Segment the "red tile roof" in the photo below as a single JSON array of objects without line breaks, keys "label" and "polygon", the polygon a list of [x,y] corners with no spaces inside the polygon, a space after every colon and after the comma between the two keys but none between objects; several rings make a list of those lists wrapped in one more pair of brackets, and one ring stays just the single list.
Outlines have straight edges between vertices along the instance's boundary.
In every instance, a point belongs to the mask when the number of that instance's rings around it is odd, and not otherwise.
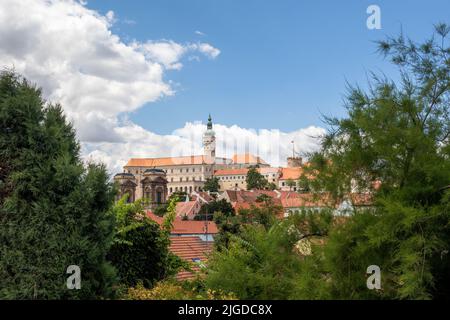
[{"label": "red tile roof", "polygon": [[[205,234],[207,225],[207,234],[217,234],[218,230],[217,225],[212,221],[208,221],[207,224],[203,221],[198,221],[184,220],[180,217],[176,217],[173,223],[173,228],[171,232],[172,235],[179,234],[199,234],[197,235]],[[164,218],[155,215],[148,210],[147,215],[148,217],[156,222],[161,225],[164,219]]]},{"label": "red tile roof", "polygon": [[203,263],[207,262],[208,255],[212,252],[213,246],[213,242],[207,242],[203,241],[198,237],[186,237],[180,236],[178,237],[171,237],[171,243],[169,249],[172,253],[176,255],[182,259],[191,263],[191,268],[194,272],[194,273],[187,271],[181,271],[177,274],[176,278],[179,280],[184,280],[191,279],[195,277],[195,273],[200,270],[199,266],[195,264],[194,260],[198,260]]},{"label": "red tile roof", "polygon": [[330,194],[326,193],[318,195],[315,195],[311,193],[306,193],[302,194],[296,193],[291,193],[287,196],[281,199],[281,201],[284,208],[312,207],[336,207],[336,203],[333,200]]},{"label": "red tile roof", "polygon": [[283,168],[281,169],[281,173],[280,180],[289,180],[287,179],[297,180],[299,179],[303,171],[304,170],[300,167],[294,167],[290,168]]},{"label": "red tile roof", "polygon": [[[265,203],[257,202],[258,197],[264,194],[272,198],[273,204],[280,206],[282,205],[281,198],[281,193],[273,191],[265,190],[253,190],[249,191],[243,190],[225,190],[226,193],[232,205],[236,212],[243,209],[249,209],[253,206],[259,207],[264,206]],[[280,211],[278,215],[282,216],[283,213]]]},{"label": "red tile roof", "polygon": [[[215,201],[214,200],[214,199],[211,195],[206,192],[196,192],[197,194],[207,202]],[[197,198],[196,194],[192,195],[193,198]]]},{"label": "red tile roof", "polygon": [[189,156],[173,157],[151,158],[131,158],[125,166],[126,167],[154,167],[165,166],[180,165],[207,164],[213,163],[213,158],[202,155],[197,156]]},{"label": "red tile roof", "polygon": [[199,211],[201,207],[200,203],[197,201],[183,201],[177,203],[176,210],[177,216],[187,216],[191,218],[196,215]]}]

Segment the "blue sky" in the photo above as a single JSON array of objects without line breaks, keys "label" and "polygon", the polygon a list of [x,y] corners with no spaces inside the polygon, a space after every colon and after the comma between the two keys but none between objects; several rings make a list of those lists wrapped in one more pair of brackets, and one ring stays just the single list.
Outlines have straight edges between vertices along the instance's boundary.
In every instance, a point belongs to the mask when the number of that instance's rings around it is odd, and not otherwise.
[{"label": "blue sky", "polygon": [[[365,84],[367,71],[382,71],[388,75],[394,75],[394,69],[375,52],[375,40],[382,39],[387,35],[396,35],[402,27],[405,33],[415,39],[421,40],[430,34],[434,23],[448,20],[450,1],[443,0],[425,1],[372,1],[350,0],[346,1],[252,0],[141,0],[125,1],[98,0],[88,2],[87,6],[104,14],[109,10],[113,10],[118,21],[111,29],[125,42],[135,39],[139,41],[169,39],[177,42],[206,41],[222,51],[216,60],[185,61],[183,70],[165,73],[166,80],[177,82],[175,95],[147,105],[129,116],[133,121],[156,133],[165,134],[183,125],[186,121],[205,120],[210,111],[216,121],[226,125],[236,124],[248,128],[277,128],[287,131],[310,125],[322,125],[320,113],[343,116],[342,100],[345,93],[345,82]],[[366,28],[367,6],[375,3],[381,7],[382,30],[370,30]],[[196,35],[195,31],[204,32],[204,36]]]}]

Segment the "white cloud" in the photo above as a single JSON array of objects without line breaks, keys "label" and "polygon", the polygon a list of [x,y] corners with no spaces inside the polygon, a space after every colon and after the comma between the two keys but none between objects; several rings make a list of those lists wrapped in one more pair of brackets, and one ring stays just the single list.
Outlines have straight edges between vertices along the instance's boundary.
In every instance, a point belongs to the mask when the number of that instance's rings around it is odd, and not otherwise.
[{"label": "white cloud", "polygon": [[[122,166],[131,157],[175,156],[201,152],[201,137],[204,127],[199,123],[188,123],[182,128],[176,130],[170,135],[157,135],[129,121],[123,116],[140,108],[145,104],[175,93],[169,82],[164,80],[166,70],[180,70],[183,57],[199,60],[199,54],[215,60],[221,51],[206,42],[180,44],[170,40],[124,43],[110,28],[117,18],[111,10],[105,16],[87,8],[84,2],[72,0],[0,0],[0,67],[11,67],[42,87],[44,95],[49,101],[60,102],[69,118],[73,121],[82,144],[83,155],[88,159],[104,160],[111,172],[120,171]],[[324,133],[322,128],[311,127],[292,132],[282,132],[278,130],[264,130],[256,131],[234,126],[214,125],[217,133],[219,155],[230,156],[235,152],[246,152],[245,147],[234,143],[247,142],[250,152],[259,154],[274,165],[283,164],[284,159],[290,152],[290,140],[296,140],[298,150],[309,151],[317,147],[317,141],[309,136]]]},{"label": "white cloud", "polygon": [[115,15],[111,10],[104,16],[87,8],[80,2],[73,0],[0,0],[0,67],[14,67],[16,71],[42,87],[45,97],[51,101],[60,102],[77,129],[79,138],[83,141],[117,141],[121,139],[112,130],[121,123],[117,120],[120,114],[134,111],[146,104],[157,100],[164,96],[174,95],[174,91],[169,82],[165,82],[163,78],[166,69],[180,69],[182,65],[180,61],[185,53],[195,50],[211,58],[211,52],[219,51],[213,47],[209,51],[202,49],[206,44],[196,44],[195,48],[189,43],[184,45],[169,41],[156,41],[125,43],[109,29],[115,20]]},{"label": "white cloud", "polygon": [[220,53],[220,50],[214,47],[207,43],[195,43],[197,44],[192,44],[188,47],[192,49],[190,50],[195,50],[200,52],[212,59],[216,58]]},{"label": "white cloud", "polygon": [[[150,41],[144,44],[138,44],[137,46],[148,58],[161,64],[167,69],[178,70],[182,68],[182,64],[180,60],[187,52],[199,52],[211,59],[215,59],[220,54],[220,50],[207,43],[194,43],[182,45],[169,40],[163,40],[158,42]],[[198,61],[200,59],[196,56]]]},{"label": "white cloud", "polygon": [[198,30],[196,30],[195,33],[196,34],[200,36],[205,36],[206,34]]},{"label": "white cloud", "polygon": [[[187,122],[184,127],[175,130],[169,135],[158,135],[148,131],[141,127],[131,123],[115,129],[115,133],[122,138],[122,142],[84,143],[83,153],[87,159],[105,162],[111,172],[121,172],[124,164],[132,157],[158,157],[202,154],[202,135],[206,126],[200,122]],[[284,132],[277,130],[255,130],[243,128],[236,125],[230,126],[215,124],[214,129],[217,141],[217,156],[231,158],[233,154],[250,152],[260,157],[274,166],[286,166],[286,158],[292,154],[292,146],[291,141],[295,141],[295,150],[301,154],[317,150],[319,146],[319,139],[326,131],[322,128],[312,126],[290,132]]]},{"label": "white cloud", "polygon": [[109,10],[106,14],[107,21],[111,24],[113,24],[116,20],[114,12],[110,10],[110,12]]},{"label": "white cloud", "polygon": [[158,42],[148,42],[142,45],[140,44],[137,45],[143,52],[148,58],[161,64],[167,69],[173,69],[177,70],[181,69],[182,65],[180,59],[185,53],[187,49],[182,45],[179,44],[172,41],[160,41]]}]

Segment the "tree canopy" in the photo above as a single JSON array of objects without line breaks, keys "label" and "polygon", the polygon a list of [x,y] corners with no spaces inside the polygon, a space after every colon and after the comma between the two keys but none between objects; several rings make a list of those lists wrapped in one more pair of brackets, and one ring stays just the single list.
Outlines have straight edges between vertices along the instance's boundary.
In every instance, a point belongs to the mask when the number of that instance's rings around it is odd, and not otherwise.
[{"label": "tree canopy", "polygon": [[338,199],[352,192],[373,193],[373,210],[357,213],[331,232],[324,253],[325,263],[318,277],[329,276],[331,289],[337,297],[367,298],[369,294],[364,282],[365,269],[370,265],[379,265],[383,275],[383,290],[375,293],[378,298],[401,298],[416,299],[437,297],[449,292],[449,275],[442,269],[450,270],[450,257],[448,253],[450,229],[449,192],[448,186],[450,181],[449,113],[450,83],[450,48],[448,44],[449,27],[439,23],[432,38],[422,43],[416,43],[402,35],[378,42],[378,50],[399,68],[401,79],[399,83],[372,74],[369,92],[363,91],[360,87],[350,86],[346,102],[348,116],[342,119],[326,118],[331,131],[323,138],[322,149],[310,156],[310,165],[304,172],[316,177],[308,184],[314,192],[328,191]]},{"label": "tree canopy", "polygon": [[[106,255],[112,242],[114,218],[109,212],[115,193],[104,165],[89,164],[86,168],[80,159],[79,148],[74,129],[65,119],[61,106],[48,104],[43,100],[40,90],[12,72],[1,72],[0,77],[0,282],[0,299],[65,299],[110,297],[115,276],[114,268],[106,261]],[[70,290],[66,288],[67,267],[75,264],[81,268],[81,290]]]},{"label": "tree canopy", "polygon": [[218,192],[220,188],[219,181],[220,180],[216,177],[210,177],[212,178],[207,178],[204,184],[203,189],[205,191],[214,192]]},{"label": "tree canopy", "polygon": [[260,173],[256,167],[250,167],[248,171],[246,177],[247,190],[258,189],[263,189],[267,187],[268,183],[267,179]]}]

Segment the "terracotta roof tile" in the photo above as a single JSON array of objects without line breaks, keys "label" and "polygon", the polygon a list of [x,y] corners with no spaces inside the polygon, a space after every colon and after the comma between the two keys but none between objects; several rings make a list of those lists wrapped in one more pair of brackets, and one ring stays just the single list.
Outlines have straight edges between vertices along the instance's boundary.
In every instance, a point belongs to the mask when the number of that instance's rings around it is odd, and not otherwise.
[{"label": "terracotta roof tile", "polygon": [[281,173],[280,180],[289,180],[287,179],[297,180],[299,179],[303,171],[304,170],[300,167],[295,167],[291,168],[283,168],[281,169]]},{"label": "terracotta roof tile", "polygon": [[[209,221],[205,225],[205,221],[200,221],[184,220],[180,217],[176,217],[173,223],[173,228],[171,234],[204,234],[206,230],[207,225],[208,234],[217,234],[218,230],[217,226],[213,221]],[[156,222],[161,225],[164,219],[160,217],[155,215],[148,210],[147,215],[148,217]]]},{"label": "terracotta roof tile", "polygon": [[336,207],[336,203],[333,200],[330,194],[326,193],[318,195],[315,195],[311,193],[299,194],[298,192],[295,196],[292,194],[288,197],[283,198],[281,201],[284,208],[308,207]]},{"label": "terracotta roof tile", "polygon": [[191,279],[195,277],[195,273],[199,271],[200,267],[194,263],[196,263],[195,261],[206,263],[208,256],[213,250],[213,242],[207,242],[203,241],[198,237],[185,237],[180,236],[176,237],[170,237],[171,242],[169,248],[171,252],[179,257],[184,260],[191,263],[192,267],[191,268],[194,272],[185,271],[185,270],[179,272],[176,277],[179,280],[186,280]]},{"label": "terracotta roof tile", "polygon": [[196,214],[197,214],[200,209],[200,204],[196,201],[183,201],[177,203],[176,210],[177,216],[185,216],[185,215],[190,217],[195,215]]},{"label": "terracotta roof tile", "polygon": [[204,164],[211,164],[213,161],[213,159],[209,157],[201,155],[195,156],[170,157],[154,158],[131,158],[125,166],[126,167],[151,167],[168,166],[181,165]]}]

